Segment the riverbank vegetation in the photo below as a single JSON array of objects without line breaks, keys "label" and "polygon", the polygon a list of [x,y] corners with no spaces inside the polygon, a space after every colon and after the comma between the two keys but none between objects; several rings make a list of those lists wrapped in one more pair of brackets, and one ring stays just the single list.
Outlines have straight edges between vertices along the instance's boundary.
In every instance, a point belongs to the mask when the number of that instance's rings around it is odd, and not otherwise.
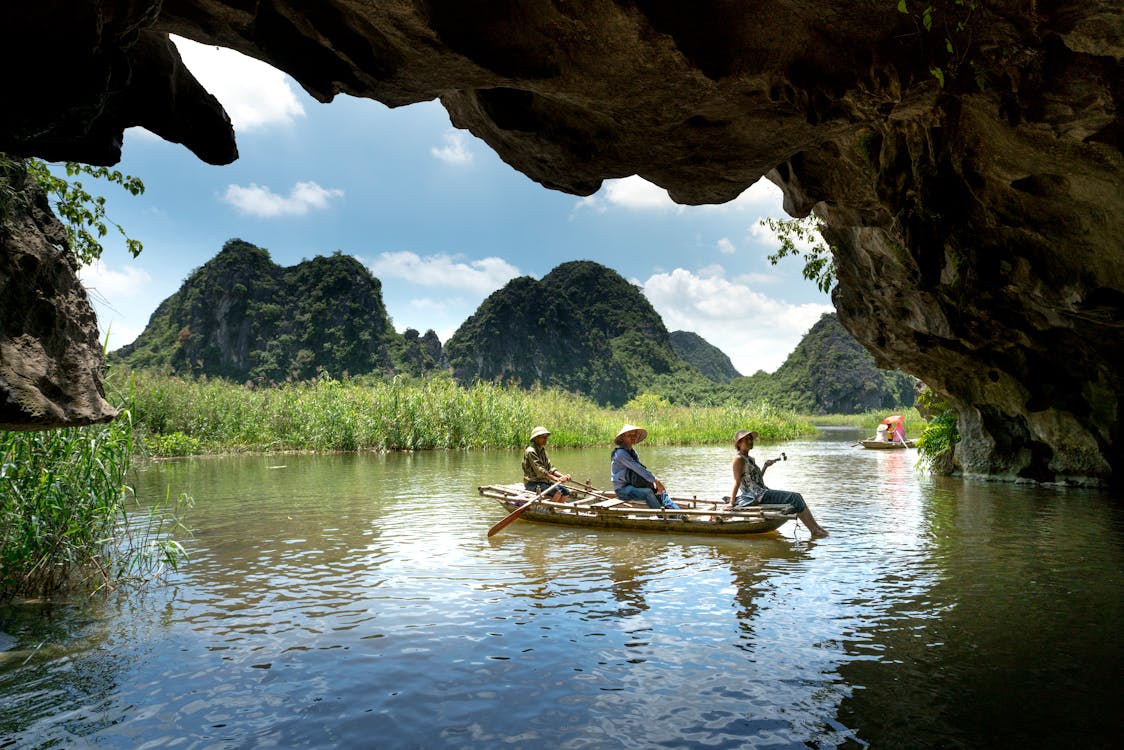
[{"label": "riverbank vegetation", "polygon": [[0,432],[0,601],[23,595],[38,596],[72,586],[88,590],[148,580],[177,565],[184,551],[171,535],[178,524],[174,510],[177,502],[164,498],[147,505],[134,496],[126,482],[134,452],[134,428],[127,409],[114,422],[105,425],[32,432]]},{"label": "riverbank vegetation", "polygon": [[447,377],[338,380],[324,374],[316,380],[253,389],[218,379],[189,379],[138,371],[134,376],[134,422],[146,452],[158,456],[237,451],[370,451],[516,447],[526,444],[531,427],[546,424],[552,432],[552,446],[606,445],[625,422],[646,427],[652,444],[704,444],[728,442],[738,428],[755,429],[767,440],[791,439],[815,434],[813,420],[762,402],[740,406],[690,407],[673,405],[661,396],[641,394],[621,408],[604,408],[583,397],[554,389],[530,389],[487,383],[461,387]]}]

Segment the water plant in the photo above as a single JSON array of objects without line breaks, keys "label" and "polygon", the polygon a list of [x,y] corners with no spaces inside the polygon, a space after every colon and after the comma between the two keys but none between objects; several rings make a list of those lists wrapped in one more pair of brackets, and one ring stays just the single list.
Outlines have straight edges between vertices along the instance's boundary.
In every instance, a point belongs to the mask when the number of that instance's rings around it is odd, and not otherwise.
[{"label": "water plant", "polygon": [[0,431],[0,601],[19,595],[40,595],[74,586],[86,589],[113,588],[123,583],[149,580],[178,565],[184,551],[174,537],[178,523],[175,503],[168,500],[146,506],[139,502],[125,482],[134,451],[134,432],[130,413],[126,408],[114,422],[105,425],[32,432]]}]

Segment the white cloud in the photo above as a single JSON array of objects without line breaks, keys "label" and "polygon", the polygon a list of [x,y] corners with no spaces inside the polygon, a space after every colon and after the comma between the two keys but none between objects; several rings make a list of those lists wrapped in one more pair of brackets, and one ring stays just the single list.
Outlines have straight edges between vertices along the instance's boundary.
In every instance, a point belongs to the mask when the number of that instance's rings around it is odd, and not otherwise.
[{"label": "white cloud", "polygon": [[458,165],[472,162],[473,154],[469,148],[467,135],[463,131],[454,130],[445,133],[443,137],[445,146],[430,148],[433,156],[448,163]]},{"label": "white cloud", "polygon": [[783,202],[783,195],[780,189],[766,178],[762,177],[733,200],[722,204],[704,204],[698,208],[709,211],[746,211],[756,213],[761,213],[785,215],[780,208]]},{"label": "white cloud", "polygon": [[698,274],[679,268],[667,273],[655,274],[642,284],[644,293],[663,319],[668,329],[693,331],[727,354],[736,368],[744,375],[751,375],[759,370],[774,372],[791,353],[804,335],[824,314],[834,309],[828,304],[809,304],[793,305],[767,296],[722,274],[721,268],[713,266]]},{"label": "white cloud", "polygon": [[620,179],[611,179],[604,181],[601,189],[595,194],[582,199],[575,205],[575,209],[590,209],[602,214],[609,208],[623,208],[628,210],[651,211],[656,210],[681,212],[684,207],[672,201],[666,190],[635,175]]},{"label": "white cloud", "polygon": [[612,205],[637,210],[650,210],[683,209],[679,205],[672,201],[666,190],[651,183],[638,176],[634,175],[626,178],[606,181],[603,187],[605,194],[605,200]]},{"label": "white cloud", "polygon": [[734,253],[736,249],[733,243],[727,238],[723,236],[716,244],[717,248],[721,253],[729,255]]},{"label": "white cloud", "polygon": [[439,254],[423,257],[409,251],[383,252],[367,265],[373,274],[380,279],[388,277],[401,279],[421,286],[442,287],[461,289],[481,295],[486,295],[500,288],[508,281],[520,275],[519,269],[500,257],[490,257],[472,261],[465,261],[462,256]]},{"label": "white cloud", "polygon": [[141,312],[150,303],[153,292],[153,279],[148,272],[134,265],[127,266],[121,271],[111,270],[100,260],[79,269],[79,277],[88,291],[91,304],[98,316],[101,343],[105,343],[108,337],[108,350],[113,351],[135,340],[145,329],[145,318]]},{"label": "white cloud", "polygon": [[98,260],[92,264],[84,266],[80,269],[79,276],[84,286],[93,293],[109,298],[134,297],[140,292],[145,291],[152,281],[150,274],[144,270],[135,266],[127,266],[121,271],[110,270],[102,261]]},{"label": "white cloud", "polygon": [[229,115],[236,132],[249,131],[277,124],[290,125],[296,117],[303,117],[305,112],[287,75],[264,63],[231,50],[197,43],[183,38],[171,36],[186,66],[205,88],[217,98]]},{"label": "white cloud", "polygon": [[301,216],[307,214],[310,210],[327,208],[331,199],[342,197],[345,193],[339,189],[327,189],[311,181],[295,183],[288,196],[277,195],[269,188],[252,183],[247,187],[232,184],[227,187],[222,199],[243,214],[268,218],[280,216]]},{"label": "white cloud", "polygon": [[722,204],[705,204],[697,206],[685,206],[674,202],[666,190],[636,175],[624,178],[606,180],[596,194],[582,199],[575,205],[575,209],[589,209],[602,213],[611,208],[648,211],[657,210],[670,210],[681,213],[687,210],[710,212],[744,211],[758,214],[785,215],[780,207],[784,198],[779,188],[763,177],[740,194],[737,198]]}]

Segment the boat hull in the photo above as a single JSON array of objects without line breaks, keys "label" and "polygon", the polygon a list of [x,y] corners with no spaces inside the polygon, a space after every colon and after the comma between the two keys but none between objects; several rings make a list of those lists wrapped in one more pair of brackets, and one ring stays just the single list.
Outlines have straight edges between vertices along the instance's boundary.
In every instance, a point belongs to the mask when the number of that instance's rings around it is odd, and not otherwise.
[{"label": "boat hull", "polygon": [[909,439],[903,443],[899,442],[868,440],[861,440],[860,443],[864,448],[882,450],[898,450],[911,448],[915,448],[915,441]]},{"label": "boat hull", "polygon": [[[681,510],[654,510],[637,501],[620,501],[610,492],[582,497],[579,491],[577,500],[569,503],[537,502],[520,515],[520,519],[539,523],[599,529],[741,536],[768,533],[797,517],[784,506],[766,505],[727,511],[722,510],[723,503],[692,498],[674,498]],[[480,494],[497,500],[509,513],[534,498],[534,494],[523,489],[521,485],[489,485],[479,487]]]}]

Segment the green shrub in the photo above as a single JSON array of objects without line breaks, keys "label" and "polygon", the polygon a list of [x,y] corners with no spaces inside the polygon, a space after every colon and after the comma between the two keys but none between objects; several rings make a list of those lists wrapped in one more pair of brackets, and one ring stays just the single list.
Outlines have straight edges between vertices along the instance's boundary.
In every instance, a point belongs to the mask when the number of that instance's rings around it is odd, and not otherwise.
[{"label": "green shrub", "polygon": [[0,432],[0,600],[17,595],[48,593],[68,585],[114,586],[126,580],[136,580],[158,574],[166,565],[175,566],[183,549],[169,536],[174,520],[167,507],[141,508],[125,483],[134,447],[133,428],[129,410],[125,410],[114,422],[105,425],[34,432]]}]

